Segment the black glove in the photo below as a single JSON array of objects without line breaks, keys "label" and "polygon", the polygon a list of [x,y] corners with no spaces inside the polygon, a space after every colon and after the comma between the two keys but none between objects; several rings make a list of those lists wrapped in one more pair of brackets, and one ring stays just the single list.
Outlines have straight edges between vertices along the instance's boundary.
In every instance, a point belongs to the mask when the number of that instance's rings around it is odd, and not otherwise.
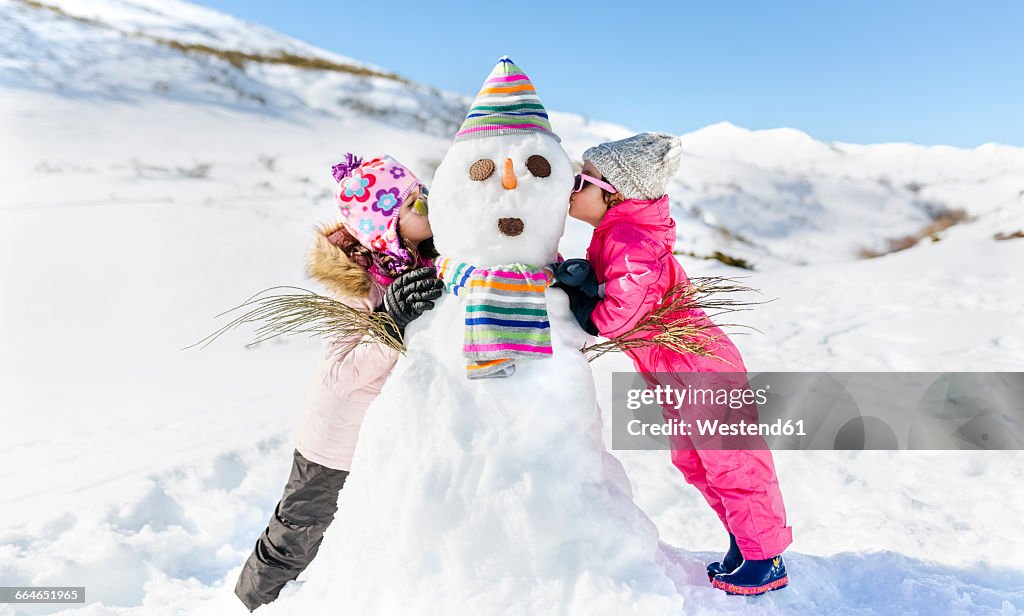
[{"label": "black glove", "polygon": [[595,273],[590,263],[584,259],[571,259],[552,265],[556,282],[553,286],[562,288],[568,296],[572,313],[582,328],[590,334],[595,336],[600,333],[590,317],[597,304],[601,300],[598,281]]},{"label": "black glove", "polygon": [[389,286],[385,292],[383,304],[377,310],[386,312],[391,316],[398,328],[399,333],[403,333],[406,326],[426,311],[434,308],[434,300],[441,296],[444,284],[441,280],[436,277],[436,267],[421,267],[399,275]]},{"label": "black glove", "polygon": [[591,315],[601,298],[595,297],[591,297],[583,293],[579,288],[571,287],[563,287],[563,289],[569,297],[571,311],[579,324],[587,333],[595,336],[599,335],[599,331],[591,319]]},{"label": "black glove", "polygon": [[570,259],[553,265],[554,275],[557,282],[555,285],[564,289],[577,288],[585,295],[589,297],[600,297],[597,277],[590,263],[584,259]]}]

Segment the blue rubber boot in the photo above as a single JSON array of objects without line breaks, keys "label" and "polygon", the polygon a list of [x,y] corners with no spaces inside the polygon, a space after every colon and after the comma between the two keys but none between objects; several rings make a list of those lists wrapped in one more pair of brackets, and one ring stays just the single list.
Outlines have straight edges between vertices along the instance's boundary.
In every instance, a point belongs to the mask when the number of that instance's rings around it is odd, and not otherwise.
[{"label": "blue rubber boot", "polygon": [[714,576],[725,573],[731,573],[743,563],[743,558],[737,544],[735,535],[730,532],[730,546],[722,561],[716,561],[707,565],[707,570],[709,581],[713,581]]},{"label": "blue rubber boot", "polygon": [[771,559],[759,560],[745,560],[734,572],[716,575],[712,581],[713,586],[724,591],[728,594],[749,596],[758,595],[787,586],[789,581],[783,557],[779,555]]}]

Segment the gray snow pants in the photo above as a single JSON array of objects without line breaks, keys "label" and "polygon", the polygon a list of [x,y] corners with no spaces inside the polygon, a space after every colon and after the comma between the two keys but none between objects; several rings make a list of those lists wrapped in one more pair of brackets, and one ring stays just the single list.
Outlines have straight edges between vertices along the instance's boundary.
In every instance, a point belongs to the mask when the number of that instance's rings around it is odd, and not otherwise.
[{"label": "gray snow pants", "polygon": [[235,587],[235,593],[250,611],[275,600],[287,582],[294,580],[311,562],[317,553],[325,531],[333,520],[338,508],[338,497],[348,475],[347,471],[331,469],[306,459],[296,450],[293,456],[293,465],[282,497],[275,509],[274,513],[243,568]]}]

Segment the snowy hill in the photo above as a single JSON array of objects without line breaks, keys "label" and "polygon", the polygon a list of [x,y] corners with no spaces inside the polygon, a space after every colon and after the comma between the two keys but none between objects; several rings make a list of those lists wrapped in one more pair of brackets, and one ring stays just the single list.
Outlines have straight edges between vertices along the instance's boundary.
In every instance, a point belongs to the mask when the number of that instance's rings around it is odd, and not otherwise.
[{"label": "snowy hill", "polygon": [[[467,93],[446,93],[220,13],[181,2],[93,0],[0,0],[0,362],[0,486],[0,585],[85,585],[90,605],[78,614],[239,613],[230,586],[280,493],[291,451],[291,428],[315,370],[316,341],[293,338],[248,350],[243,332],[199,352],[179,350],[217,327],[211,316],[272,284],[310,285],[303,277],[303,258],[313,223],[333,218],[329,166],[344,152],[389,151],[429,180],[468,104]],[[1024,228],[1024,150],[991,144],[970,150],[902,144],[825,144],[790,128],[756,132],[721,123],[686,135],[687,156],[671,189],[679,230],[681,261],[691,275],[741,275],[775,301],[742,317],[763,333],[735,337],[751,370],[1019,370],[1023,362],[1024,240],[992,237]],[[688,608],[726,613],[1019,613],[1024,610],[1024,535],[1013,525],[1023,507],[1024,458],[1017,452],[779,452],[776,460],[796,539],[791,560],[792,587],[759,601],[727,601],[701,579],[704,559],[726,547],[719,523],[661,452],[619,452],[641,506],[657,525]],[[574,158],[598,141],[628,136],[632,130],[557,111],[551,122]],[[620,356],[594,363],[603,408],[609,408],[608,373],[630,367]],[[587,228],[571,222],[561,252],[579,257],[590,236]],[[702,258],[716,252],[755,263],[753,272]],[[2,606],[0,614],[50,613],[69,606]],[[909,245],[908,249],[871,259],[858,259],[860,250],[879,253]],[[481,75],[496,59],[480,58]]]},{"label": "snowy hill", "polygon": [[[922,238],[941,238],[946,227],[968,219],[982,219],[976,229],[990,235],[1022,226],[1024,150],[992,144],[969,150],[908,144],[862,145],[820,142],[794,129],[750,131],[723,122],[683,136],[688,155],[671,190],[680,223],[679,251],[704,257],[719,251],[759,266],[845,261],[908,246]],[[0,84],[59,95],[72,100],[113,103],[177,102],[293,120],[371,118],[399,127],[448,139],[461,121],[469,99],[402,78],[386,69],[322,50],[254,24],[184,2],[59,0],[48,4],[26,0],[5,0],[0,51],[7,60],[0,67]],[[558,112],[553,117],[570,153],[577,156],[596,141],[627,136],[630,130]]]},{"label": "snowy hill", "polygon": [[462,119],[465,102],[461,97],[416,84],[383,69],[307,45],[266,28],[185,2],[90,2],[70,1],[41,3],[24,0],[5,0],[2,51],[9,60],[1,74],[3,84],[91,100],[141,102],[152,98],[221,106],[229,109],[294,118],[311,113],[333,115],[355,110],[413,128],[447,136]]},{"label": "snowy hill", "polygon": [[683,136],[692,157],[683,163],[674,194],[698,222],[724,229],[709,245],[688,217],[682,215],[682,235],[693,234],[693,247],[698,253],[718,248],[758,262],[771,263],[778,259],[795,264],[837,262],[907,246],[918,239],[944,238],[943,228],[966,219],[976,220],[975,231],[989,236],[1001,229],[1022,226],[1024,159],[1021,148],[987,145],[970,150],[942,146],[926,147],[909,144],[859,145],[819,142],[794,129],[749,131],[723,122]]}]

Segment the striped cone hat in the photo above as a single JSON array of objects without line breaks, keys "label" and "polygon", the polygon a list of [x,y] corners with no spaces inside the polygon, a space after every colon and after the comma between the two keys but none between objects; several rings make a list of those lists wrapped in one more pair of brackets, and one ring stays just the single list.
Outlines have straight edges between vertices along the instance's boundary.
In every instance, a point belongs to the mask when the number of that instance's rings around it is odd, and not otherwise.
[{"label": "striped cone hat", "polygon": [[492,71],[474,100],[467,116],[455,137],[455,141],[499,135],[537,132],[547,134],[560,142],[559,137],[552,131],[547,113],[530,79],[508,56],[503,56]]}]

